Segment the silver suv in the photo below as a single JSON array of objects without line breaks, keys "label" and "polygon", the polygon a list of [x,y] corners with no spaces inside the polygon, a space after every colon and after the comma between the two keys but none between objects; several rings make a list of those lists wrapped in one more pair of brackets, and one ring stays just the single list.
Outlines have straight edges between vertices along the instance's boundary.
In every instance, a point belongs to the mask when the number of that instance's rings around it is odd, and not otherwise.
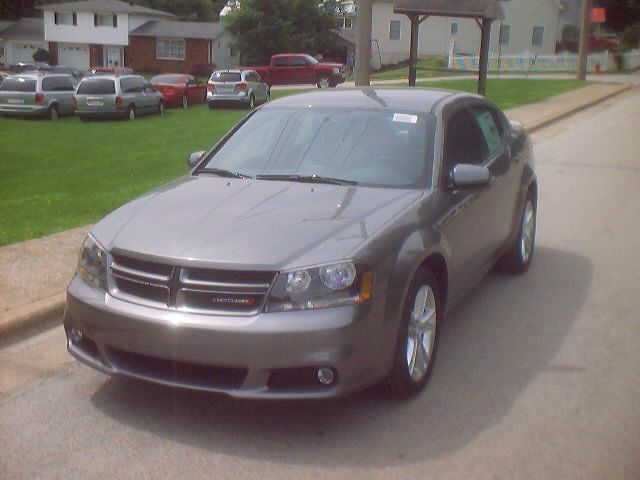
[{"label": "silver suv", "polygon": [[47,116],[52,120],[57,120],[60,115],[73,114],[74,110],[73,99],[74,89],[74,82],[72,76],[67,74],[52,74],[35,72],[21,74],[7,77],[0,85],[0,114],[16,116]]},{"label": "silver suv", "polygon": [[227,70],[213,72],[207,84],[207,101],[209,108],[213,109],[217,105],[226,103],[244,106],[252,110],[256,105],[266,103],[270,98],[270,88],[262,79],[258,73],[252,70]]},{"label": "silver suv", "polygon": [[124,117],[133,120],[140,114],[151,113],[164,113],[164,102],[162,94],[140,75],[104,75],[84,78],[77,87],[75,98],[77,115],[83,120],[91,118]]}]

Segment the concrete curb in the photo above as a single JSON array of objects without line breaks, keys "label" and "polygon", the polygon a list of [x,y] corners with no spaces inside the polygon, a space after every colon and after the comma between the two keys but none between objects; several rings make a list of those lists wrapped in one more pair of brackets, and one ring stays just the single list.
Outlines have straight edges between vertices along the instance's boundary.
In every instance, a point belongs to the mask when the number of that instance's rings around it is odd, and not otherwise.
[{"label": "concrete curb", "polygon": [[527,130],[531,133],[548,126],[553,123],[566,118],[581,111],[591,107],[632,89],[632,85],[625,84],[620,86],[616,90],[592,99],[573,108],[562,112],[555,113],[536,121],[524,125]]},{"label": "concrete curb", "polygon": [[[5,313],[0,321],[0,346],[17,341],[26,337],[34,335],[47,328],[60,323],[64,310],[66,294],[61,293],[51,297],[23,306]],[[626,84],[613,91],[591,99],[572,108],[561,112],[555,112],[534,122],[525,125],[528,131],[532,132],[545,127],[554,122],[558,121],[631,89],[631,85]]]},{"label": "concrete curb", "polygon": [[60,293],[48,298],[37,301],[10,311],[5,312],[0,320],[0,345],[5,345],[36,334],[49,327],[59,324],[61,321],[65,305],[66,293]]}]

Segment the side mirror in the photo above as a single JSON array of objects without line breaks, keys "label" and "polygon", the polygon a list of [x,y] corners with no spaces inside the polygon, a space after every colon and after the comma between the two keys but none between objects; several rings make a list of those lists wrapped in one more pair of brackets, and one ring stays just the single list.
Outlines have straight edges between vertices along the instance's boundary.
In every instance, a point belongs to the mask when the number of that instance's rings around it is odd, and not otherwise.
[{"label": "side mirror", "polygon": [[190,154],[187,158],[187,165],[192,168],[196,166],[206,152],[204,151],[195,151]]},{"label": "side mirror", "polygon": [[484,188],[489,186],[491,181],[491,173],[487,167],[469,164],[459,164],[455,166],[451,175],[452,182],[454,187],[460,189],[469,189]]}]

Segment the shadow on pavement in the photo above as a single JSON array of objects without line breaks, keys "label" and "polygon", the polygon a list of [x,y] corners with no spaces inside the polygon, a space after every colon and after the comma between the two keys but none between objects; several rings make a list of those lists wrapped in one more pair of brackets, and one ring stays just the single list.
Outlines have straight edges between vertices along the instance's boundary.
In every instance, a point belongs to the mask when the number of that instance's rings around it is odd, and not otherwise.
[{"label": "shadow on pavement", "polygon": [[179,443],[236,457],[300,465],[377,466],[408,463],[447,456],[466,445],[509,413],[514,403],[536,376],[553,368],[552,361],[571,329],[589,292],[592,279],[592,266],[588,259],[571,253],[539,247],[530,272],[522,277],[490,274],[468,298],[455,309],[441,326],[441,341],[434,374],[425,392],[414,400],[406,403],[390,400],[376,388],[350,398],[315,402],[272,402],[240,401],[218,396],[172,389],[131,380],[112,378],[102,385],[91,398],[95,407],[116,421]]}]

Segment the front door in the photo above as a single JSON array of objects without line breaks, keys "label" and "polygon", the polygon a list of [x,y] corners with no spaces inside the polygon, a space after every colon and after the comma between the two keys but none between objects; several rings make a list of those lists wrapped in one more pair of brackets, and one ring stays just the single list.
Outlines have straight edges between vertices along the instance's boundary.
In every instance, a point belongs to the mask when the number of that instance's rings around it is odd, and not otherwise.
[{"label": "front door", "polygon": [[110,67],[123,67],[122,56],[122,47],[116,46],[107,46],[106,49],[105,62],[105,66]]}]

